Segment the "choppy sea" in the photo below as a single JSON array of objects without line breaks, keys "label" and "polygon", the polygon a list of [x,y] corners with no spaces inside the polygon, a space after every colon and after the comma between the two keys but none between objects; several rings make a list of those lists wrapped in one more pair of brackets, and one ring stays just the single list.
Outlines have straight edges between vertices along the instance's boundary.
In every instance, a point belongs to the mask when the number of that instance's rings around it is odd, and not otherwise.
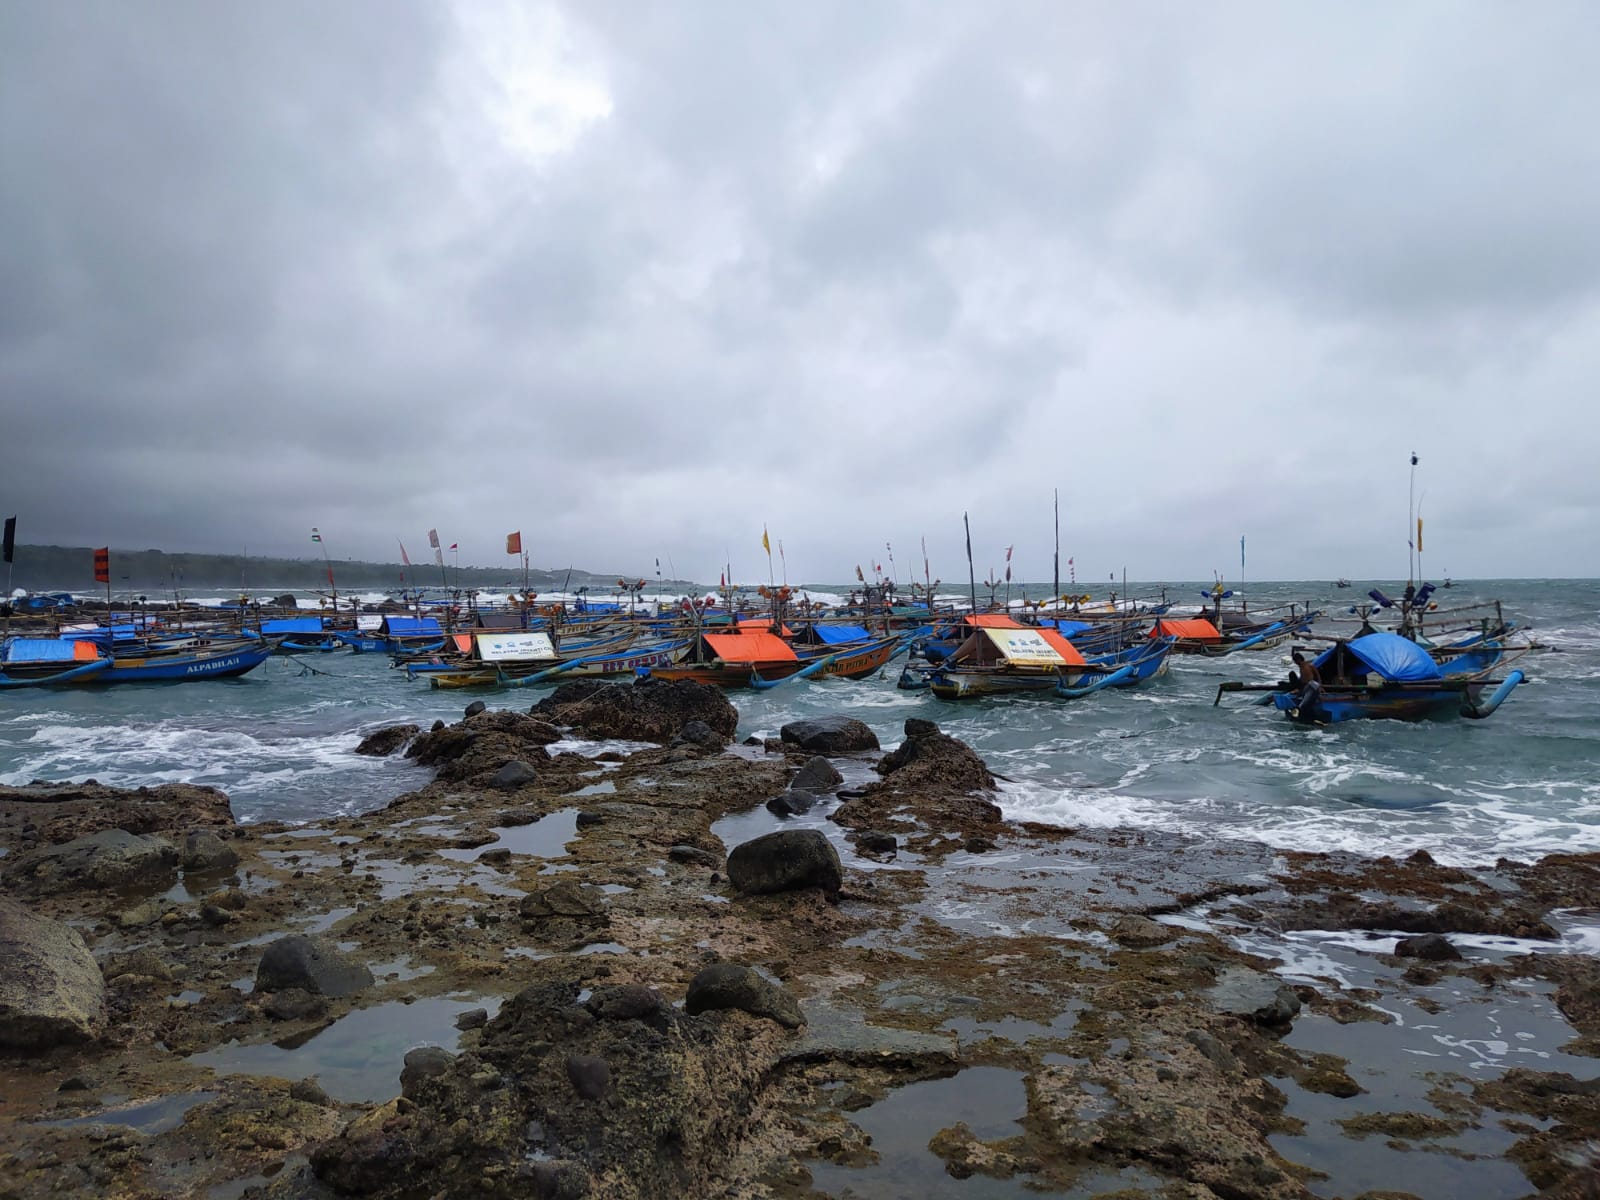
[{"label": "choppy sea", "polygon": [[[1285,650],[1174,660],[1167,677],[1139,689],[1105,692],[1071,703],[1025,696],[955,704],[896,688],[897,666],[866,682],[804,680],[766,692],[732,694],[741,715],[740,735],[774,735],[786,721],[833,712],[859,717],[889,746],[898,741],[906,717],[927,717],[974,746],[1006,781],[999,800],[1009,816],[1068,825],[1138,827],[1223,839],[1255,839],[1280,848],[1398,854],[1422,846],[1442,861],[1465,865],[1565,851],[1600,850],[1600,582],[1596,581],[1465,582],[1440,595],[1453,607],[1495,597],[1542,647],[1519,661],[1529,679],[1489,721],[1357,722],[1317,730],[1297,727],[1241,696],[1211,705],[1220,681],[1281,679],[1288,667]],[[178,781],[212,784],[229,792],[239,818],[303,821],[375,807],[421,782],[414,766],[354,755],[360,736],[385,723],[456,718],[473,694],[432,690],[376,656],[342,653],[274,659],[239,680],[0,693],[0,783],[92,778],[123,786]],[[1367,585],[1336,591],[1328,583],[1252,585],[1252,605],[1300,600],[1343,613]],[[530,705],[537,692],[486,693],[489,704]]]}]

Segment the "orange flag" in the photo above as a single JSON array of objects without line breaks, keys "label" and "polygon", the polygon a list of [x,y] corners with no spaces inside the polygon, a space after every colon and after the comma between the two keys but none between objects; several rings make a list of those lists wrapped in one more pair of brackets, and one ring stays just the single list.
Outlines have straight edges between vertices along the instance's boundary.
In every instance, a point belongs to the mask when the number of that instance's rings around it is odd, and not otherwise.
[{"label": "orange flag", "polygon": [[522,550],[521,535],[519,530],[508,535],[506,539],[506,553],[509,555],[521,554]]}]

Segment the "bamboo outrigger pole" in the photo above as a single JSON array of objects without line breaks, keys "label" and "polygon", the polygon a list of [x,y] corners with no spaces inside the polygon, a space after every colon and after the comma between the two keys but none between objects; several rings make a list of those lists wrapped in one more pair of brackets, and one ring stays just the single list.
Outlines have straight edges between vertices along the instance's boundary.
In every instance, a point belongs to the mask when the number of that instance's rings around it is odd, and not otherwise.
[{"label": "bamboo outrigger pole", "polygon": [[977,613],[975,574],[973,564],[970,534],[970,525],[968,514],[964,512],[963,517],[966,540],[966,551],[969,567],[969,582],[971,611],[975,617]]},{"label": "bamboo outrigger pole", "polygon": [[1054,541],[1052,609],[1058,608],[1061,595],[1059,583],[1059,489],[1054,489]]}]

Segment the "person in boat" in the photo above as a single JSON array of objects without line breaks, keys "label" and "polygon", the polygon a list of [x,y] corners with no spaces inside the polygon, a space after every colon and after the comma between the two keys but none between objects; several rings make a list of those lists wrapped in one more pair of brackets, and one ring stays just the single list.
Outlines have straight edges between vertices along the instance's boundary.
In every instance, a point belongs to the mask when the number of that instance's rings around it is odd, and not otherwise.
[{"label": "person in boat", "polygon": [[1320,701],[1322,682],[1318,669],[1300,649],[1292,652],[1292,660],[1298,669],[1290,673],[1290,689],[1296,692],[1296,714],[1310,718],[1314,714]]}]

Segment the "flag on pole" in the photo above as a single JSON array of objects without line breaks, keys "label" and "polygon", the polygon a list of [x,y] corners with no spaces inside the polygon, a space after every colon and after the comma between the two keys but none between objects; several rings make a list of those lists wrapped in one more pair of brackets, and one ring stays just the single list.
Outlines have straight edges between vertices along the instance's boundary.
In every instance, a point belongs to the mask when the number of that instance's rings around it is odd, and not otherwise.
[{"label": "flag on pole", "polygon": [[865,582],[862,567],[858,564],[856,568],[856,573],[858,580],[864,583]]},{"label": "flag on pole", "polygon": [[408,566],[412,565],[410,561],[404,546],[397,538],[400,550],[402,561],[404,565]]},{"label": "flag on pole", "polygon": [[5,520],[4,524],[3,547],[3,562],[10,563],[14,562],[15,536],[17,517],[13,515]]},{"label": "flag on pole", "polygon": [[657,577],[661,578],[661,570],[658,556],[655,560],[655,572]]},{"label": "flag on pole", "polygon": [[453,552],[458,550],[458,543],[452,543],[449,548]]},{"label": "flag on pole", "polygon": [[511,555],[521,554],[522,550],[521,536],[520,530],[507,535],[506,542],[506,554]]},{"label": "flag on pole", "polygon": [[764,550],[770,557],[771,553],[771,549],[770,542],[767,530],[764,524],[763,530],[762,545]]},{"label": "flag on pole", "polygon": [[311,533],[311,540],[315,543],[321,543],[323,540],[317,527],[313,527]]},{"label": "flag on pole", "polygon": [[1423,519],[1419,516],[1417,519],[1417,526],[1416,549],[1419,555],[1423,552]]},{"label": "flag on pole", "polygon": [[1014,545],[1006,547],[1005,556],[1005,560],[1008,564],[1011,561],[1014,548]]},{"label": "flag on pole", "polygon": [[94,575],[96,582],[109,584],[110,580],[109,553],[109,547],[96,549],[93,556],[94,568]]},{"label": "flag on pole", "polygon": [[428,532],[428,537],[430,548],[439,549],[441,545],[438,534],[436,529],[430,529]]}]

